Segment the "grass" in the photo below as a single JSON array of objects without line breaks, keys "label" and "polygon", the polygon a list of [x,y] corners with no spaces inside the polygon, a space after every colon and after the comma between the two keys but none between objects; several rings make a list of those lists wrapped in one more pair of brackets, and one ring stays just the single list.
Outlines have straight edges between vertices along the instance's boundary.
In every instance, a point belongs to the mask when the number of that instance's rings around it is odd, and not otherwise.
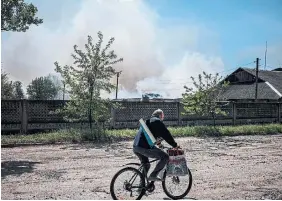
[{"label": "grass", "polygon": [[1,138],[1,144],[25,144],[25,143],[29,144],[44,143],[48,144],[64,142],[79,142],[83,141],[82,135],[79,133],[73,130],[60,130],[62,131],[58,131],[49,133],[43,133],[28,135],[2,135]]},{"label": "grass", "polygon": [[[264,125],[253,125],[231,126],[219,126],[215,127],[211,126],[180,127],[170,127],[169,129],[173,136],[178,137],[188,137],[192,136],[196,137],[213,136],[225,136],[248,135],[261,135],[282,133],[282,124],[268,124]],[[36,143],[50,144],[64,142],[74,143],[79,142],[93,141],[93,135],[88,131],[83,131],[71,129],[69,130],[64,130],[56,131],[49,133],[44,133],[28,135],[1,135],[1,141],[2,145],[29,144],[38,144]],[[102,137],[101,141],[110,139],[117,141],[126,139],[133,140],[138,130],[132,129],[123,129],[121,130],[106,130]]]}]

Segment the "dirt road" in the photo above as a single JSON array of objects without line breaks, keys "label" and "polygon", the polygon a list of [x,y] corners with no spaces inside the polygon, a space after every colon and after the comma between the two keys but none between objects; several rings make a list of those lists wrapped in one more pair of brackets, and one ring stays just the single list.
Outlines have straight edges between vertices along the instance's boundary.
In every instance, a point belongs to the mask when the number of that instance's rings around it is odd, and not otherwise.
[{"label": "dirt road", "polygon": [[[1,148],[1,181],[2,199],[105,199],[111,199],[109,192],[109,186],[112,176],[120,169],[120,165],[130,162],[136,162],[137,160],[131,149],[132,142],[123,142],[110,145],[99,145],[88,144],[80,145],[76,144],[70,145],[38,146],[7,148]],[[193,175],[193,186],[186,199],[282,199],[282,134],[277,135],[265,136],[245,136],[214,138],[178,138],[177,140],[182,147],[185,147],[188,163]],[[154,193],[142,199],[168,199],[162,190],[159,184]]]}]

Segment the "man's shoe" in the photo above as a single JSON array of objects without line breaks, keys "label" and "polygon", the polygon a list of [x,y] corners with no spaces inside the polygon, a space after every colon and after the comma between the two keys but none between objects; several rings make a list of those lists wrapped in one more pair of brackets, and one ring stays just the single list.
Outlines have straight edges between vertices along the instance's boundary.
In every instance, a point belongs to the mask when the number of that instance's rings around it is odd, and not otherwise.
[{"label": "man's shoe", "polygon": [[163,181],[163,179],[158,177],[159,176],[156,176],[152,175],[154,176],[150,175],[148,179],[150,181]]}]

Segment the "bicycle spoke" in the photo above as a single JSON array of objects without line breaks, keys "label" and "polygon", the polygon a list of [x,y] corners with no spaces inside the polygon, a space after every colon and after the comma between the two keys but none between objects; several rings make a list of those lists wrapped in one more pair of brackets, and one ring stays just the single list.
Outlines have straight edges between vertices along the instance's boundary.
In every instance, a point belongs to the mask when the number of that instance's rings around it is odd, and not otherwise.
[{"label": "bicycle spoke", "polygon": [[188,188],[190,191],[190,183],[191,179],[189,173],[188,175],[182,176],[167,176],[165,182],[165,188],[170,197],[182,197],[187,191]]},{"label": "bicycle spoke", "polygon": [[120,171],[117,175],[114,180],[114,182],[111,186],[111,192],[112,196],[116,197],[116,199],[128,199],[133,200],[138,198],[144,194],[140,194],[143,192],[143,187],[145,186],[144,179],[140,172],[136,169],[132,168],[124,168],[126,169]]}]

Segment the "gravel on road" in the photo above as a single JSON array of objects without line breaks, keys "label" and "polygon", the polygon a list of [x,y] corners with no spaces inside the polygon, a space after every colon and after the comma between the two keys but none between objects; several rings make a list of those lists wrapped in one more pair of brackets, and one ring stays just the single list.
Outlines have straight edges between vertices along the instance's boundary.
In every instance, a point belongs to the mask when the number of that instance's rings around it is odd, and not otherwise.
[{"label": "gravel on road", "polygon": [[[94,199],[98,200],[111,199],[109,190],[110,182],[114,174],[120,169],[122,164],[139,161],[132,151],[132,141],[109,144],[98,145],[92,144],[74,144],[33,146],[6,148],[1,148],[1,198],[6,200],[17,199],[64,199],[89,200]],[[275,135],[261,135],[212,138],[197,138],[193,137],[176,139],[180,146],[184,148],[188,164],[193,176],[193,186],[186,199],[282,199],[282,134]],[[142,199],[168,199],[161,187],[159,182],[154,192]]]}]

